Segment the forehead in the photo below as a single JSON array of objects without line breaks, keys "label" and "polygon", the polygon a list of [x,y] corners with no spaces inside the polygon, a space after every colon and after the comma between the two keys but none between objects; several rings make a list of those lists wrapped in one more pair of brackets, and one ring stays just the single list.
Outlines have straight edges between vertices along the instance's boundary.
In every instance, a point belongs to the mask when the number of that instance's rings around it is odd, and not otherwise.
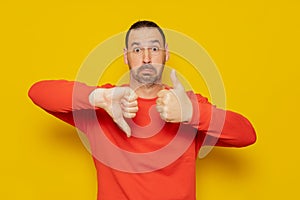
[{"label": "forehead", "polygon": [[140,28],[131,30],[131,31],[128,38],[128,46],[130,46],[134,43],[147,44],[151,42],[151,41],[158,40],[161,45],[163,45],[163,39],[161,34],[157,28],[145,27],[144,28]]}]

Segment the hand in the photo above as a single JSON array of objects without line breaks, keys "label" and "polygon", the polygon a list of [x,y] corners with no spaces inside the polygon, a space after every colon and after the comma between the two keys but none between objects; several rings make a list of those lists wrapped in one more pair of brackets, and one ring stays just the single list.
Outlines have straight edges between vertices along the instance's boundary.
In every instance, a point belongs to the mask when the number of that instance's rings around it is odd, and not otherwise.
[{"label": "hand", "polygon": [[90,103],[94,106],[102,108],[110,115],[115,123],[126,133],[127,137],[131,137],[131,130],[129,126],[125,120],[124,117],[128,118],[132,118],[136,116],[136,112],[138,111],[137,97],[138,97],[132,89],[128,87],[115,87],[107,89],[105,88],[100,88],[96,89],[90,94],[89,99]]},{"label": "hand", "polygon": [[158,98],[156,102],[156,107],[158,112],[159,112],[162,119],[168,122],[174,122],[172,123],[181,122],[187,122],[191,120],[193,112],[193,109],[191,101],[187,95],[183,86],[177,78],[175,70],[173,69],[170,74],[171,80],[173,84],[173,89],[167,90],[163,89],[157,94]]}]

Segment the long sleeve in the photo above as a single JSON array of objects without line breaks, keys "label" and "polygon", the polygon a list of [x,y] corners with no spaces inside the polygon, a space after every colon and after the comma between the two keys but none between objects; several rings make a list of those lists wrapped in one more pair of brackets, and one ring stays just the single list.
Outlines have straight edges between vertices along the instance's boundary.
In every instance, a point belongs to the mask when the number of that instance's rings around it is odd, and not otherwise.
[{"label": "long sleeve", "polygon": [[[49,113],[70,124],[75,126],[74,118],[74,114],[80,113],[80,115],[75,116],[87,116],[89,112],[95,109],[89,102],[89,94],[98,87],[87,86],[87,85],[83,83],[73,81],[59,80],[45,80],[36,83],[30,88],[28,94],[34,103]],[[77,128],[84,129],[80,124],[76,123]]]},{"label": "long sleeve", "polygon": [[45,110],[53,112],[61,112],[65,113],[70,112],[75,110],[86,109],[93,109],[89,102],[88,98],[89,94],[97,87],[91,87],[86,85],[82,83],[72,81],[60,80],[44,80],[46,81],[41,81],[34,84],[30,89],[28,93],[29,96],[35,104],[39,106]]},{"label": "long sleeve", "polygon": [[193,114],[192,118],[189,123],[193,126],[198,129],[198,137],[202,139],[203,145],[212,145],[230,147],[242,147],[247,146],[253,144],[256,140],[256,134],[254,129],[249,120],[240,114],[231,111],[225,110],[220,109],[208,102],[207,98],[202,97],[201,95],[197,94],[196,95],[190,92],[188,94],[192,102],[193,108]]}]

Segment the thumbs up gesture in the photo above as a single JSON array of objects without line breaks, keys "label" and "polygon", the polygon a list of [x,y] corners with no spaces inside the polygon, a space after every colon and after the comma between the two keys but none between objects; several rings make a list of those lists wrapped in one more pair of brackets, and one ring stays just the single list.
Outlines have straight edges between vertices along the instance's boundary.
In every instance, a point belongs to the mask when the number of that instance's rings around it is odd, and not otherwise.
[{"label": "thumbs up gesture", "polygon": [[170,74],[171,80],[173,84],[173,89],[167,90],[164,89],[160,91],[157,95],[158,97],[156,103],[156,108],[158,112],[159,112],[162,119],[168,122],[174,122],[172,123],[181,122],[187,122],[191,120],[193,112],[193,109],[191,101],[187,95],[183,86],[177,78],[175,70],[173,69]]}]

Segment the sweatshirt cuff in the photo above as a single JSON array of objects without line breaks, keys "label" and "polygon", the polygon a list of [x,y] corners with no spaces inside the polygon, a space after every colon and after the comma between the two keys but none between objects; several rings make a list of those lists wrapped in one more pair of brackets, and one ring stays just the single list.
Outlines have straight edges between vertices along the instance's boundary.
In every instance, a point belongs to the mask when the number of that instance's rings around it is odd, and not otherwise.
[{"label": "sweatshirt cuff", "polygon": [[197,95],[193,94],[190,94],[188,95],[190,99],[192,104],[193,110],[192,116],[189,122],[185,123],[188,124],[189,124],[193,126],[199,130],[208,130],[209,125],[211,120],[211,115],[213,107],[210,103],[204,103],[199,100],[199,96],[198,98]]}]

